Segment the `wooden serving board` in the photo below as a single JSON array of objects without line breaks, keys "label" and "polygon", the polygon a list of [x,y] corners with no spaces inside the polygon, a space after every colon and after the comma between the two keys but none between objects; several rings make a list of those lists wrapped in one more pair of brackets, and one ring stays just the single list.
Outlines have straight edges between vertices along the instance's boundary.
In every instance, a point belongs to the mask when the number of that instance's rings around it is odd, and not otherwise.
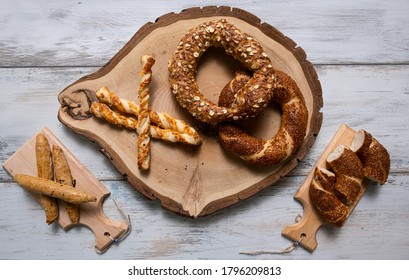
[{"label": "wooden serving board", "polygon": [[[104,199],[108,197],[110,193],[107,190],[87,169],[59,140],[48,128],[44,128],[38,133],[43,133],[47,138],[50,145],[57,145],[63,150],[69,164],[73,178],[76,180],[76,188],[97,196],[97,202],[80,204],[79,208],[80,214],[79,224],[84,225],[91,229],[96,238],[96,243],[95,248],[100,251],[103,252],[112,244],[113,240],[119,237],[128,230],[128,225],[121,221],[114,221],[109,219],[103,212],[102,206]],[[35,152],[36,134],[24,145],[11,156],[2,166],[13,176],[18,173],[37,176],[36,156]],[[73,226],[64,207],[59,206],[59,214],[58,223],[65,231]],[[30,194],[39,202],[39,194],[30,191]]]},{"label": "wooden serving board", "polygon": [[[98,143],[103,151],[116,167],[137,190],[150,199],[160,199],[163,207],[180,214],[195,217],[206,215],[249,197],[275,182],[290,172],[306,155],[314,142],[322,124],[322,90],[315,71],[311,63],[307,61],[305,52],[290,39],[268,24],[261,22],[259,18],[243,10],[227,7],[206,7],[187,9],[178,14],[167,14],[159,18],[153,23],[146,23],[121,50],[103,67],[97,71],[80,79],[67,87],[59,95],[60,100],[75,94],[82,94],[92,100],[100,87],[106,86],[120,97],[138,102],[137,89],[139,84],[140,58],[147,53],[155,56],[156,62],[152,69],[153,75],[151,89],[150,107],[157,112],[164,112],[176,118],[184,120],[198,130],[204,140],[200,147],[191,147],[154,140],[151,143],[151,166],[149,172],[141,172],[137,166],[137,135],[133,131],[117,128],[93,117],[79,119],[72,118],[67,112],[67,107],[61,107],[58,114],[59,120],[74,131]],[[202,22],[223,18],[258,40],[272,60],[274,67],[287,73],[296,81],[305,97],[309,113],[308,131],[302,146],[294,156],[280,165],[261,168],[251,166],[224,151],[218,143],[215,128],[198,122],[178,104],[171,91],[168,79],[168,61],[175,50],[180,40],[187,31]],[[203,56],[199,66],[196,79],[202,92],[207,98],[216,103],[220,92],[224,85],[233,78],[234,71],[240,67],[234,59],[226,55],[222,49],[210,48]],[[271,138],[279,128],[280,116],[278,108],[268,108],[258,119],[248,121],[247,125],[256,137]]]},{"label": "wooden serving board", "polygon": [[[310,251],[314,251],[318,244],[316,238],[317,231],[325,222],[320,216],[310,201],[309,190],[310,185],[313,178],[316,166],[321,167],[331,170],[326,161],[327,158],[332,151],[339,145],[343,145],[349,148],[356,133],[353,129],[343,123],[339,128],[316,163],[295,195],[294,198],[301,202],[304,210],[304,214],[300,220],[294,225],[287,226],[282,230],[282,234],[286,237],[294,241],[298,241],[302,238],[300,245]],[[358,198],[349,208],[348,218],[355,207],[364,193],[369,183],[368,179],[364,179]]]}]

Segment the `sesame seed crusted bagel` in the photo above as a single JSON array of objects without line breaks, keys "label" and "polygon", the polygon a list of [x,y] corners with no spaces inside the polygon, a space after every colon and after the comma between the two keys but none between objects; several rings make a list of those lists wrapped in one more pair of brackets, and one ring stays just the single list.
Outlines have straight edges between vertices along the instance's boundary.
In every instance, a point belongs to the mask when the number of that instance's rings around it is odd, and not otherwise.
[{"label": "sesame seed crusted bagel", "polygon": [[[168,65],[170,83],[172,91],[180,105],[188,110],[194,117],[203,122],[215,124],[223,121],[243,119],[258,115],[268,104],[272,96],[272,92],[273,80],[272,75],[274,71],[270,60],[260,44],[254,38],[247,34],[242,32],[224,19],[201,23],[196,27],[189,30],[186,35],[182,38]],[[219,106],[205,98],[201,92],[195,79],[196,72],[202,54],[211,46],[224,48],[226,54],[230,55],[242,63],[245,68],[253,72],[252,76],[244,86],[237,92],[233,102],[227,106]]]},{"label": "sesame seed crusted bagel", "polygon": [[[272,101],[276,102],[281,106],[282,112],[281,123],[278,131],[270,140],[261,139],[253,137],[235,122],[230,122],[220,123],[218,128],[220,142],[224,149],[252,164],[262,166],[278,164],[292,156],[300,146],[305,136],[308,122],[308,112],[304,98],[294,80],[281,71],[275,70],[273,75],[274,81],[272,90],[273,94]],[[227,106],[232,102],[235,93],[250,79],[249,75],[243,72],[239,72],[231,82],[225,86],[220,96],[219,101],[219,106]]]}]

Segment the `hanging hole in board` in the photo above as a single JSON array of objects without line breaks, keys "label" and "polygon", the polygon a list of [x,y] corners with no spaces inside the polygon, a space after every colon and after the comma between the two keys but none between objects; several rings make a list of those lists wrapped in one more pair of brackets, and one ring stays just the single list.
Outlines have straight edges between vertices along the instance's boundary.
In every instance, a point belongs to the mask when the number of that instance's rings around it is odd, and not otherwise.
[{"label": "hanging hole in board", "polygon": [[305,233],[301,233],[300,236],[299,240],[298,241],[294,241],[293,244],[296,246],[298,246],[306,236],[306,234]]},{"label": "hanging hole in board", "polygon": [[117,238],[112,238],[110,233],[109,232],[105,232],[104,235],[105,236],[109,238],[113,243],[118,243],[120,240]]}]

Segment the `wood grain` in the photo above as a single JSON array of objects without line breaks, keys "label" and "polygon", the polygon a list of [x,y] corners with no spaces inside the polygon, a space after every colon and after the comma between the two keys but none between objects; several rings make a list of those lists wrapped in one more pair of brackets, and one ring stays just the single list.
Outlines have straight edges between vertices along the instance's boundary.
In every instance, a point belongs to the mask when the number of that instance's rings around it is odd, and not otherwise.
[{"label": "wood grain", "polygon": [[[267,188],[247,200],[200,219],[187,219],[160,209],[157,202],[147,200],[128,184],[105,156],[98,151],[98,145],[64,127],[55,117],[58,111],[57,95],[67,84],[95,71],[115,55],[140,27],[164,14],[178,12],[192,5],[192,1],[101,1],[96,6],[94,1],[20,1],[4,0],[0,12],[0,122],[0,159],[2,163],[44,126],[50,127],[57,136],[104,185],[111,194],[104,203],[104,211],[109,217],[121,219],[112,198],[131,216],[134,231],[124,242],[113,246],[105,255],[96,255],[94,237],[86,227],[72,227],[68,233],[58,226],[49,226],[44,223],[42,209],[27,193],[11,181],[11,177],[4,169],[0,169],[0,259],[11,259],[236,259],[321,260],[325,259],[374,260],[405,260],[409,258],[409,244],[405,233],[409,232],[409,154],[406,147],[409,140],[408,123],[409,55],[408,2],[404,0],[382,1],[269,1],[224,1],[224,5],[237,6],[258,16],[262,21],[272,25],[301,45],[315,66],[323,89],[324,105],[322,111],[324,115],[321,131],[309,153],[293,171],[272,188]],[[342,121],[355,129],[363,128],[378,137],[391,153],[391,174],[385,187],[370,186],[343,228],[339,230],[324,225],[318,232],[319,245],[312,254],[300,247],[286,255],[251,257],[237,254],[241,250],[276,250],[289,246],[289,240],[281,236],[281,230],[293,221],[304,209],[293,197]],[[201,1],[200,5],[215,5],[214,1]]]},{"label": "wood grain", "polygon": [[[0,11],[2,38],[0,42],[0,66],[6,67],[21,66],[27,67],[46,66],[102,66],[116,54],[138,29],[148,22],[153,22],[162,15],[176,13],[195,5],[190,0],[180,0],[171,4],[155,1],[140,2],[121,0],[113,2],[103,1],[99,6],[92,2],[84,1],[61,3],[45,0],[35,3],[18,2],[11,0],[3,0],[3,7]],[[344,64],[409,63],[407,54],[409,46],[408,25],[409,3],[405,0],[377,1],[378,2],[348,0],[329,3],[324,0],[304,1],[300,0],[271,2],[243,0],[239,3],[235,1],[225,1],[218,3],[211,1],[203,1],[196,5],[206,6],[220,4],[240,8],[256,15],[264,22],[274,26],[298,43],[308,54],[310,60],[315,64]]]},{"label": "wood grain", "polygon": [[[8,171],[11,176],[18,174],[22,174],[34,176],[37,176],[35,150],[35,140],[38,133],[42,133],[48,140],[50,146],[55,145],[60,148],[64,153],[71,170],[71,173],[76,183],[75,188],[76,188],[97,197],[97,201],[83,204],[78,206],[80,215],[79,223],[88,227],[94,234],[96,238],[96,249],[100,251],[104,251],[112,244],[112,240],[122,235],[129,228],[124,222],[118,221],[112,221],[103,214],[102,205],[103,200],[110,194],[105,188],[75,157],[58,139],[48,128],[44,128],[35,135],[24,145],[17,150],[13,155],[4,162],[3,167]],[[71,227],[77,225],[72,223],[67,213],[67,209],[60,204],[58,218],[57,222],[63,229],[67,230]],[[39,194],[30,192],[34,199],[39,200]]]},{"label": "wood grain", "polygon": [[[115,128],[94,118],[83,120],[75,120],[69,114],[66,107],[60,108],[58,116],[59,120],[75,132],[99,143],[104,151],[116,167],[138,191],[150,199],[159,199],[163,207],[175,212],[192,217],[204,216],[245,199],[277,181],[288,173],[305,157],[319,132],[322,120],[320,109],[322,105],[322,95],[321,86],[314,68],[306,58],[305,52],[290,39],[271,26],[261,22],[257,17],[243,10],[226,7],[205,7],[188,9],[178,14],[164,15],[153,24],[146,24],[133,37],[105,66],[91,75],[87,75],[65,88],[60,94],[60,98],[69,97],[80,90],[95,93],[100,87],[105,86],[117,93],[121,98],[132,100],[139,81],[135,72],[138,68],[140,57],[147,53],[153,56],[156,61],[153,70],[150,105],[153,110],[166,113],[186,121],[196,127],[203,138],[202,146],[193,148],[180,146],[172,147],[155,142],[151,146],[151,166],[147,174],[138,168],[136,159],[135,134]],[[306,136],[299,150],[286,162],[265,168],[257,168],[239,160],[223,151],[218,142],[214,128],[199,123],[178,105],[171,92],[168,80],[168,62],[179,41],[187,31],[203,22],[223,18],[257,39],[270,57],[274,68],[284,71],[295,80],[304,96],[309,113],[309,119]],[[215,103],[222,88],[232,77],[237,65],[232,58],[227,58],[221,49],[206,52],[198,71],[197,80],[204,95]],[[271,111],[251,124],[263,133],[262,137],[272,136],[279,128],[280,114],[278,109]]]},{"label": "wood grain", "polygon": [[[343,123],[338,129],[333,137],[326,147],[301,186],[294,196],[303,205],[303,214],[296,224],[286,226],[282,231],[283,235],[293,241],[300,241],[300,245],[312,252],[316,249],[318,242],[316,236],[320,227],[326,223],[319,215],[311,201],[309,193],[309,189],[314,176],[316,167],[320,167],[329,170],[330,169],[326,161],[330,153],[332,153],[339,144],[349,148],[356,133],[357,132]],[[347,217],[348,218],[368,187],[369,181],[365,179],[362,184],[361,189],[356,199],[353,204],[348,206],[349,210]]]}]

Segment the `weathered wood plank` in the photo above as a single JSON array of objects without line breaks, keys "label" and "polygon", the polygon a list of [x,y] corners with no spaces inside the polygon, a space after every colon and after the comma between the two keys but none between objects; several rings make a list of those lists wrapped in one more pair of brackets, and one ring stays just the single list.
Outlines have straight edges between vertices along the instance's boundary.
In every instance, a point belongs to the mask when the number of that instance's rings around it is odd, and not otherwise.
[{"label": "weathered wood plank", "polygon": [[[409,122],[409,115],[405,112],[409,106],[409,66],[318,66],[317,70],[323,89],[324,106],[323,110],[324,118],[321,130],[313,147],[305,159],[291,174],[302,175],[307,174],[341,123],[345,123],[356,130],[362,128],[370,132],[375,136],[389,149],[392,159],[392,172],[408,172],[409,158],[406,146],[409,139],[409,132],[406,127]],[[12,68],[10,69],[0,69],[0,83],[2,87],[0,94],[0,114],[2,132],[0,136],[0,162],[4,161],[44,126],[49,127],[58,137],[91,171],[98,178],[104,180],[113,180],[122,179],[121,175],[113,168],[108,159],[98,152],[98,146],[85,138],[74,133],[59,123],[56,116],[59,106],[57,95],[64,87],[82,76],[95,70],[95,68]],[[4,169],[0,169],[0,180],[11,180]]]},{"label": "weathered wood plank", "polygon": [[123,182],[102,182],[112,194],[104,204],[105,213],[112,219],[121,219],[112,200],[113,197],[125,212],[131,216],[133,231],[123,242],[113,246],[106,254],[99,256],[93,251],[94,237],[86,227],[74,227],[66,232],[55,225],[49,226],[44,222],[44,213],[31,196],[14,183],[0,183],[1,196],[0,219],[0,238],[2,246],[0,258],[23,259],[263,259],[267,258],[282,259],[409,259],[409,244],[405,233],[409,230],[408,197],[409,175],[392,174],[386,186],[371,185],[341,230],[326,225],[317,232],[318,247],[312,254],[299,247],[288,255],[264,255],[252,257],[237,254],[241,251],[258,250],[270,250],[277,251],[288,246],[291,242],[280,235],[282,228],[289,224],[293,224],[297,214],[302,214],[302,206],[293,199],[293,195],[304,180],[303,176],[286,177],[275,186],[267,189],[247,200],[209,216],[195,220],[182,217],[158,207],[156,202],[148,201],[140,195],[130,186]]},{"label": "weathered wood plank", "polygon": [[126,241],[112,248],[104,255],[98,256],[93,252],[94,240],[91,232],[84,228],[72,228],[68,233],[57,227],[45,225],[42,209],[26,192],[10,181],[10,177],[2,168],[0,172],[0,222],[1,258],[50,259],[124,259],[153,258],[157,259],[236,258],[248,258],[238,254],[238,250],[280,249],[289,245],[289,241],[281,236],[282,227],[293,223],[297,214],[302,212],[302,207],[292,197],[342,121],[356,128],[363,128],[374,134],[390,150],[392,161],[392,173],[388,182],[384,187],[376,186],[366,193],[343,228],[339,230],[328,227],[321,228],[317,236],[319,244],[313,255],[300,248],[287,255],[277,256],[273,258],[293,259],[407,259],[409,244],[404,233],[408,231],[408,173],[409,159],[406,146],[409,138],[407,128],[409,121],[406,111],[409,105],[408,84],[409,66],[318,66],[317,71],[323,87],[324,101],[324,120],[322,129],[310,153],[293,173],[254,197],[212,215],[195,220],[183,218],[162,209],[156,201],[148,201],[124,181],[116,181],[122,178],[99,151],[97,146],[60,125],[55,117],[58,107],[57,94],[66,85],[96,68],[34,68],[0,69],[0,82],[2,89],[0,96],[0,115],[2,131],[0,138],[0,161],[5,160],[44,126],[50,127],[63,142],[107,187],[112,194],[103,208],[109,217],[121,219],[110,198],[115,198],[127,214],[131,215],[133,231]]},{"label": "weathered wood plank", "polygon": [[[195,3],[185,0],[175,2],[151,1],[144,1],[143,5],[134,1],[121,0],[113,2],[79,1],[19,1],[7,0],[2,2],[0,13],[0,66],[6,67],[21,66],[99,66],[105,64],[145,23],[150,22],[167,13],[178,13],[192,5],[205,6],[207,2]],[[275,27],[291,38],[308,53],[308,57],[313,63],[330,64],[358,63],[362,64],[385,63],[409,63],[409,17],[409,2],[404,0],[382,1],[343,1],[329,2],[324,0],[306,1],[297,0],[274,3],[263,1],[225,1],[223,5],[240,8],[252,13],[265,22]],[[215,5],[211,0],[210,5]]]}]

